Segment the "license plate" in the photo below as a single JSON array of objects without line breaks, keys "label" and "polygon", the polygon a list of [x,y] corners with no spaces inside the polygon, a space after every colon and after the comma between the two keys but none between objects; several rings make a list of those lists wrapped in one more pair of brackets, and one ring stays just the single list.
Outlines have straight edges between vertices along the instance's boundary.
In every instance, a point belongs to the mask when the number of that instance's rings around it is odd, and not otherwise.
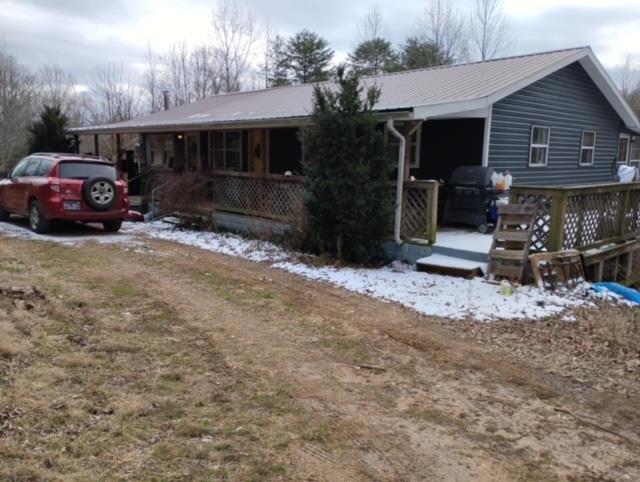
[{"label": "license plate", "polygon": [[63,201],[63,206],[65,210],[70,210],[79,211],[81,208],[81,202],[79,201]]}]

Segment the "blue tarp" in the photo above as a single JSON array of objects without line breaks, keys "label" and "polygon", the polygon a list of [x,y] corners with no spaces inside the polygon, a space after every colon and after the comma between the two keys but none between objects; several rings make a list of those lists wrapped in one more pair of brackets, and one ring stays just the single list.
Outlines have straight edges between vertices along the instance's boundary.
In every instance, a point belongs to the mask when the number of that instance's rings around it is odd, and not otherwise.
[{"label": "blue tarp", "polygon": [[617,283],[611,282],[602,282],[598,283],[594,283],[591,288],[600,293],[602,292],[609,291],[614,293],[628,300],[637,304],[640,304],[640,292],[634,289],[626,287]]}]

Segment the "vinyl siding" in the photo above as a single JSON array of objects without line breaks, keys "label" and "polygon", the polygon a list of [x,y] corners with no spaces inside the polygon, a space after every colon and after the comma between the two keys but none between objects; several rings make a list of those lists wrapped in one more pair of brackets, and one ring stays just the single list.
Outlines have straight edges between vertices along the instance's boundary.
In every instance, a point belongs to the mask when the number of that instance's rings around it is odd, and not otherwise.
[{"label": "vinyl siding", "polygon": [[[489,157],[489,166],[499,171],[511,170],[515,184],[544,185],[568,185],[606,182],[612,179],[610,171],[612,161],[617,153],[618,136],[624,124],[620,118],[581,66],[576,62],[521,90],[497,102],[493,107]],[[529,150],[532,125],[550,127],[550,142],[547,167],[529,167]],[[582,130],[593,130],[597,132],[593,166],[580,166],[579,162]]]}]

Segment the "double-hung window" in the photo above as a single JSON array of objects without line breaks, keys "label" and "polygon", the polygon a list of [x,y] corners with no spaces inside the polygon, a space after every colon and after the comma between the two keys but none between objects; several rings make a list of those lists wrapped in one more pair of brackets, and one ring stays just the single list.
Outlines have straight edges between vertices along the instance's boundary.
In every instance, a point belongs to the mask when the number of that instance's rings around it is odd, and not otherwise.
[{"label": "double-hung window", "polygon": [[531,167],[543,167],[547,165],[550,136],[550,128],[548,127],[539,126],[533,125],[531,131],[529,165]]},{"label": "double-hung window", "polygon": [[216,169],[232,171],[242,171],[242,131],[216,131],[211,134],[211,144],[213,151]]},{"label": "double-hung window", "polygon": [[629,159],[630,143],[630,136],[623,134],[619,136],[618,151],[617,162],[620,164],[627,164]]},{"label": "double-hung window", "polygon": [[580,157],[579,162],[580,166],[592,166],[594,162],[594,156],[596,141],[596,131],[588,131],[586,130],[582,132],[581,143]]}]

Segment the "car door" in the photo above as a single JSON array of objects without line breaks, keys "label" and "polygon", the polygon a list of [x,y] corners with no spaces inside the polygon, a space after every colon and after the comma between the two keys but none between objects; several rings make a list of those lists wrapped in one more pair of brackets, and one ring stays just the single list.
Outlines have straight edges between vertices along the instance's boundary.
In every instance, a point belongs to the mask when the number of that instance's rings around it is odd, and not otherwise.
[{"label": "car door", "polygon": [[22,178],[23,175],[31,158],[25,158],[17,164],[10,174],[8,179],[4,180],[0,192],[0,203],[2,203],[3,208],[13,212],[22,212],[19,206],[20,202],[20,197]]},{"label": "car door", "polygon": [[25,168],[20,177],[16,187],[16,198],[17,206],[16,210],[21,213],[26,214],[29,212],[28,200],[31,194],[35,193],[36,185],[38,180],[37,173],[42,160],[38,158],[30,158]]}]

